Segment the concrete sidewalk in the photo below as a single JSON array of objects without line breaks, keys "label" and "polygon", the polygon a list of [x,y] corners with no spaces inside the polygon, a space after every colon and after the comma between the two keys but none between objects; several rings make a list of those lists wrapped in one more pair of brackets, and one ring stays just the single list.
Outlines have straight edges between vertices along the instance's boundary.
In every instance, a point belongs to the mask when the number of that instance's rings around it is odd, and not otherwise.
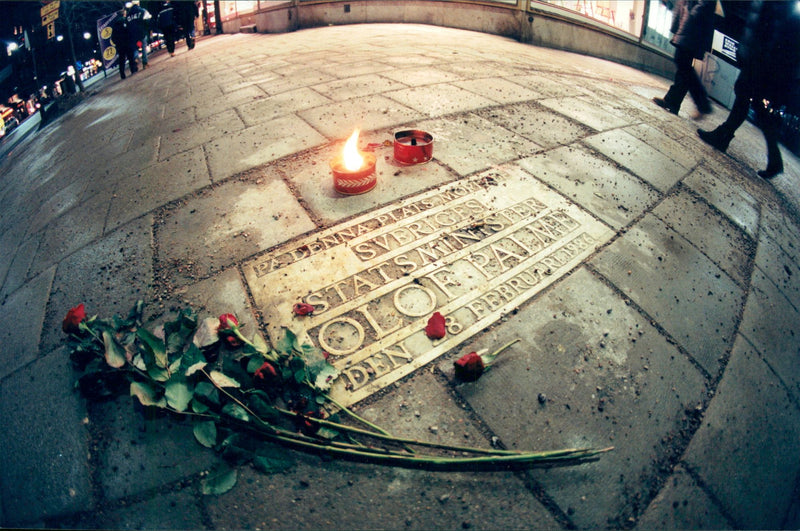
[{"label": "concrete sidewalk", "polygon": [[[694,130],[715,127],[728,114],[723,108],[695,123],[689,98],[677,117],[649,102],[666,91],[669,81],[602,60],[530,46],[492,35],[421,25],[353,25],[306,30],[284,35],[240,34],[200,39],[195,50],[154,58],[148,70],[103,84],[102,90],[9,153],[0,166],[0,310],[7,320],[0,341],[0,524],[14,527],[275,529],[796,528],[800,525],[800,213],[798,159],[784,150],[785,173],[767,183],[754,173],[766,167],[764,139],[750,123],[742,127],[725,155],[699,142]],[[60,324],[67,310],[83,301],[90,316],[124,313],[142,298],[151,317],[190,303],[205,316],[231,312],[271,337],[285,324],[330,350],[344,373],[334,391],[361,414],[399,435],[439,442],[533,450],[588,446],[616,448],[595,461],[578,466],[517,472],[435,473],[342,462],[286,451],[294,467],[268,476],[243,466],[234,490],[220,496],[202,496],[199,483],[219,458],[193,440],[191,425],[143,416],[128,396],[108,403],[87,403],[75,391]],[[378,185],[365,195],[341,196],[334,191],[329,164],[355,126],[363,129],[360,145],[376,144]],[[416,166],[399,166],[384,143],[401,129],[420,129],[434,134],[433,161]],[[462,353],[500,345],[521,338],[477,384],[454,382],[451,363]],[[449,317],[448,337],[432,344],[420,331],[434,307]],[[298,299],[318,304],[319,315],[299,323],[288,310]],[[393,365],[392,353],[403,352],[409,363]]]}]

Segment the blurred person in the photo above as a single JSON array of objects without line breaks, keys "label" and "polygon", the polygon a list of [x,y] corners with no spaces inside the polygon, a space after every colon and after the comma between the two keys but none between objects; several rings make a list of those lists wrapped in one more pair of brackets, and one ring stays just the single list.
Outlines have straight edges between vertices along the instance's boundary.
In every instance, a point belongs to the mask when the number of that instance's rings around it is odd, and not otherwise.
[{"label": "blurred person", "polygon": [[161,33],[163,34],[165,43],[170,56],[175,56],[175,43],[177,32],[177,18],[175,10],[171,1],[167,0],[162,5],[157,17],[157,25]]},{"label": "blurred person", "polygon": [[132,38],[135,44],[134,53],[136,57],[141,46],[141,56],[142,68],[146,69],[148,65],[147,47],[149,30],[147,27],[148,22],[152,17],[148,11],[140,6],[139,0],[134,0],[126,4],[127,12],[127,19],[131,28]]},{"label": "blurred person", "polygon": [[751,105],[755,113],[757,124],[763,133],[767,146],[768,165],[766,169],[757,173],[761,177],[770,180],[784,170],[778,142],[781,122],[777,109],[785,105],[800,106],[800,4],[799,0],[769,1],[754,0],[751,5],[742,41],[737,50],[737,62],[741,70],[734,87],[735,97],[734,103],[726,121],[712,131],[697,130],[699,137],[705,142],[722,152],[726,151],[736,131],[746,119]]},{"label": "blurred person", "polygon": [[118,58],[119,70],[121,79],[126,79],[125,69],[126,67],[126,61],[129,65],[131,74],[136,73],[138,69],[134,56],[134,52],[135,42],[133,38],[131,25],[128,21],[127,16],[127,10],[124,6],[112,24],[112,34],[111,38],[116,48]]},{"label": "blurred person", "polygon": [[691,96],[697,108],[697,117],[712,113],[712,108],[705,89],[693,67],[693,59],[703,59],[705,52],[711,49],[714,27],[714,18],[717,0],[679,0],[675,7],[670,32],[674,34],[670,42],[675,46],[674,62],[677,68],[673,84],[663,98],[653,98],[653,102],[672,113],[677,115],[683,100],[688,92]]},{"label": "blurred person", "polygon": [[186,1],[178,2],[179,9],[178,14],[178,22],[182,29],[189,51],[195,48],[195,19],[199,17],[199,10],[196,2],[192,0],[193,1]]}]

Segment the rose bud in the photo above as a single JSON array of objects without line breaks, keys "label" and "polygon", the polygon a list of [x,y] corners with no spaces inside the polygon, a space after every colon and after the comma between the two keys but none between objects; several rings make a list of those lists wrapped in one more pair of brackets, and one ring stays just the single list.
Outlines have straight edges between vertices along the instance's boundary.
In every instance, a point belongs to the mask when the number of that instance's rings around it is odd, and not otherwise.
[{"label": "rose bud", "polygon": [[468,382],[472,382],[477,381],[479,377],[483,374],[485,367],[483,360],[476,352],[471,352],[463,356],[454,362],[455,375],[457,379]]},{"label": "rose bud", "polygon": [[305,303],[296,303],[293,307],[294,314],[300,316],[304,316],[309,315],[313,313],[315,309],[313,305]]},{"label": "rose bud", "polygon": [[435,312],[429,319],[425,331],[426,335],[431,339],[441,339],[446,335],[445,322],[445,318],[439,312]]},{"label": "rose bud", "polygon": [[235,315],[228,313],[222,314],[219,318],[220,324],[219,331],[227,330],[231,330],[238,327],[239,323]]},{"label": "rose bud", "polygon": [[84,304],[80,302],[79,306],[69,309],[62,323],[62,330],[66,333],[79,333],[80,329],[79,325],[86,319],[86,314]]},{"label": "rose bud", "polygon": [[263,381],[269,378],[277,378],[278,374],[276,369],[272,363],[268,361],[264,362],[260,368],[255,371],[254,377]]},{"label": "rose bud", "polygon": [[229,347],[233,348],[237,348],[241,346],[242,342],[239,336],[238,331],[239,323],[234,314],[227,313],[220,315],[219,320],[220,324],[219,329],[219,333]]}]

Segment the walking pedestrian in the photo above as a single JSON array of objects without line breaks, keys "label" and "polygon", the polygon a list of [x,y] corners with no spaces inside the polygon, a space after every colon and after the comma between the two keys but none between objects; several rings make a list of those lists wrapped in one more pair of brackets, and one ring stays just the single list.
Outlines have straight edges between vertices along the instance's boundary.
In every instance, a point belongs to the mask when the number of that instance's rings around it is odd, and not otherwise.
[{"label": "walking pedestrian", "polygon": [[195,20],[199,15],[199,10],[196,2],[192,0],[191,1],[179,2],[178,22],[183,31],[186,43],[189,50],[195,49],[195,36],[196,32],[195,27]]},{"label": "walking pedestrian", "polygon": [[168,51],[171,57],[175,55],[175,42],[177,31],[177,19],[174,7],[171,1],[167,0],[162,5],[157,17],[157,25],[164,37]]},{"label": "walking pedestrian", "polygon": [[673,84],[663,98],[652,98],[656,104],[677,115],[683,100],[688,92],[691,96],[697,108],[697,117],[712,113],[712,108],[705,89],[693,67],[693,59],[703,59],[705,51],[710,50],[713,37],[714,25],[713,17],[716,9],[716,0],[679,0],[675,7],[671,29],[673,36],[670,42],[675,46],[674,62],[677,68]]},{"label": "walking pedestrian", "polygon": [[148,22],[152,17],[148,11],[140,6],[140,0],[134,0],[125,6],[128,8],[127,19],[130,26],[135,47],[134,54],[137,57],[139,48],[141,48],[141,56],[142,68],[146,69],[148,65],[148,59],[147,50],[149,29],[147,27]]},{"label": "walking pedestrian", "polygon": [[131,74],[136,73],[138,69],[134,56],[134,42],[130,24],[127,19],[127,8],[123,8],[118,14],[112,25],[112,34],[111,39],[115,46],[117,52],[119,69],[121,79],[125,79],[126,60],[129,64]]},{"label": "walking pedestrian", "polygon": [[727,120],[712,131],[698,130],[698,135],[703,141],[724,153],[733,138],[735,132],[745,120],[751,105],[755,113],[757,124],[762,131],[767,145],[768,164],[766,169],[757,173],[761,178],[771,179],[784,170],[778,142],[782,117],[776,111],[785,105],[800,109],[800,16],[800,4],[799,0],[777,1],[763,1],[757,0],[752,2],[745,28],[744,36],[737,49],[737,62],[741,70],[734,87],[735,99]]}]

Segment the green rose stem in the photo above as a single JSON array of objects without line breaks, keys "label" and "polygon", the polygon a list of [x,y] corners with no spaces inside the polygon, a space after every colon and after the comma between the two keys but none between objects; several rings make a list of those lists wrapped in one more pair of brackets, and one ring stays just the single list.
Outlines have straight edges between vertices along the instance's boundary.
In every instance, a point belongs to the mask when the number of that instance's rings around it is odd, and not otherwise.
[{"label": "green rose stem", "polygon": [[492,353],[485,357],[484,361],[486,365],[488,365],[493,362],[496,357],[502,352],[520,340],[519,338],[513,340],[502,346]]}]

